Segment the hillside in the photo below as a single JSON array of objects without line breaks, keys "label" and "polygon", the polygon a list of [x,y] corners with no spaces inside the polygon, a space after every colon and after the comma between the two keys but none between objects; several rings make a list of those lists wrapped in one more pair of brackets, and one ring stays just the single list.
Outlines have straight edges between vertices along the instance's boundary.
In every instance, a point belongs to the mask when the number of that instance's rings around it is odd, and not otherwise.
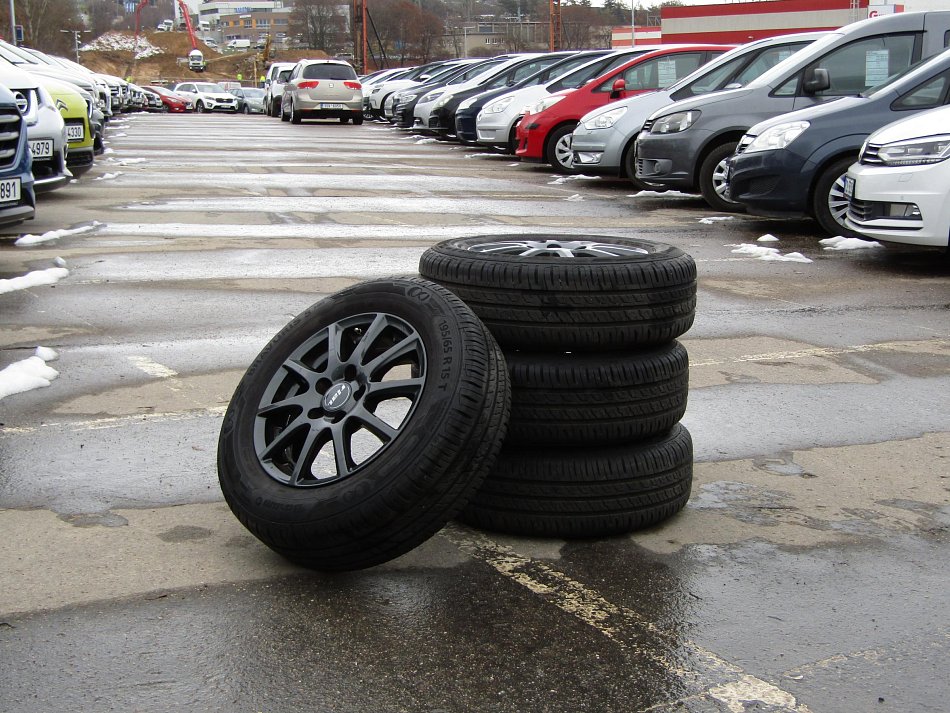
[{"label": "hillside", "polygon": [[255,72],[258,78],[272,61],[296,61],[303,58],[325,58],[327,54],[318,50],[299,50],[272,52],[271,58],[262,66],[258,50],[241,53],[222,53],[208,47],[199,40],[198,46],[208,64],[205,73],[190,72],[181,62],[193,48],[187,32],[163,32],[145,31],[139,38],[138,58],[134,60],[132,50],[134,38],[132,33],[110,32],[80,48],[81,63],[93,71],[129,78],[136,84],[171,83],[188,80],[201,79],[212,81],[225,80],[237,80],[240,75],[246,83],[254,82]]}]

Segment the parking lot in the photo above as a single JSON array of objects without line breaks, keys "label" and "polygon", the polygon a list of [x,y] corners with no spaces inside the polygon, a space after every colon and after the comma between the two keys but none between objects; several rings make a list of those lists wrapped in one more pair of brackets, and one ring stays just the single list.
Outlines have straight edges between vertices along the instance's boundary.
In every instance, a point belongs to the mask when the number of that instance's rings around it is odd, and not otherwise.
[{"label": "parking lot", "polygon": [[[519,711],[597,711],[844,713],[945,711],[950,688],[946,591],[950,568],[950,262],[944,254],[891,247],[832,250],[814,224],[713,213],[700,198],[675,193],[639,194],[620,181],[559,175],[501,154],[430,139],[377,123],[292,125],[264,116],[146,115],[120,116],[107,127],[107,152],[81,181],[39,199],[36,220],[0,232],[0,280],[60,265],[69,271],[55,283],[0,293],[0,370],[46,346],[58,352],[52,385],[0,399],[0,709],[14,711]],[[452,524],[412,553],[373,569],[345,574],[314,573],[287,563],[252,537],[223,504],[214,456],[225,407],[242,374],[270,337],[307,306],[344,287],[380,276],[414,274],[424,249],[451,236],[539,233],[635,237],[670,243],[693,255],[699,270],[697,320],[682,340],[690,355],[690,400],[683,423],[692,434],[695,456],[692,496],[684,511],[656,528],[622,537],[581,541],[517,538]],[[742,246],[777,248],[769,260]],[[13,245],[26,232],[39,239]]]}]

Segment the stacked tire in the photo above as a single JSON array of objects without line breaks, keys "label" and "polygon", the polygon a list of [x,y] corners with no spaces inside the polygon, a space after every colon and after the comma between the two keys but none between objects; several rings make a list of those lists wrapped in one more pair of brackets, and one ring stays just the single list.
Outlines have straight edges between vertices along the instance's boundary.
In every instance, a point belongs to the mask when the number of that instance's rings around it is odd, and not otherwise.
[{"label": "stacked tire", "polygon": [[424,252],[419,274],[456,294],[488,328],[504,354],[511,383],[511,411],[502,451],[458,519],[477,527],[512,534],[577,538],[620,534],[654,525],[672,516],[686,504],[691,490],[693,453],[689,432],[679,422],[685,412],[688,392],[688,355],[676,339],[692,326],[696,303],[696,266],[691,257],[672,245],[636,239],[598,236],[502,235],[447,240]]}]

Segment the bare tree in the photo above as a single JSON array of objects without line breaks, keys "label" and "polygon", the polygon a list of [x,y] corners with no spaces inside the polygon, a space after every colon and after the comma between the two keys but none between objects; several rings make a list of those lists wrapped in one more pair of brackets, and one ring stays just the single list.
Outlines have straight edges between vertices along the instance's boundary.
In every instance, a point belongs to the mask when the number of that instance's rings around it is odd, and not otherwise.
[{"label": "bare tree", "polygon": [[[75,0],[15,0],[14,7],[16,23],[24,27],[24,44],[45,51],[58,54],[71,54],[74,50],[74,36],[60,30],[85,30]],[[0,13],[0,25],[6,35],[6,28],[10,27],[9,3],[3,3]]]},{"label": "bare tree", "polygon": [[332,56],[349,42],[346,32],[346,18],[339,13],[340,3],[336,0],[296,0],[290,19],[292,34],[300,35],[305,45],[312,49],[321,49]]}]

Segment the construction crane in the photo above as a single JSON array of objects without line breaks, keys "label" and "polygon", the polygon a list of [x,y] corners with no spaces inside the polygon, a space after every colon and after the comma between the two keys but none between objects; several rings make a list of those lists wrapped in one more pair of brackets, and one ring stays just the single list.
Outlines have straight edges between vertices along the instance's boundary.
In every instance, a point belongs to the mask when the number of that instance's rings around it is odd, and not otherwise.
[{"label": "construction crane", "polygon": [[204,72],[206,65],[203,54],[198,48],[197,40],[191,20],[190,15],[190,10],[183,0],[176,0],[182,15],[193,48],[189,53],[187,57],[188,68],[197,72]]}]

